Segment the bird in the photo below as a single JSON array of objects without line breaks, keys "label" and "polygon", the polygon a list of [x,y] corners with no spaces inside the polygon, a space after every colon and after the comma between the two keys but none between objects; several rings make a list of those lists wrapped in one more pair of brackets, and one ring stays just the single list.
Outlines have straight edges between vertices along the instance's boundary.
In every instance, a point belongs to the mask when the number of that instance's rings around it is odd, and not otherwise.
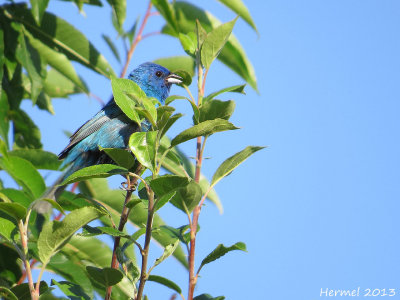
[{"label": "bird", "polygon": [[[62,160],[61,169],[67,167],[63,176],[63,180],[73,173],[83,168],[98,164],[113,163],[112,159],[98,147],[128,149],[128,145],[129,139],[132,133],[148,129],[149,126],[141,126],[128,118],[118,106],[112,98],[96,115],[85,123],[75,131],[70,138],[69,143],[60,153],[57,157]],[[154,97],[163,105],[168,97],[172,84],[182,84],[182,78],[160,65],[151,62],[147,62],[140,65],[129,74],[128,78],[137,84],[145,93],[149,97]]]}]

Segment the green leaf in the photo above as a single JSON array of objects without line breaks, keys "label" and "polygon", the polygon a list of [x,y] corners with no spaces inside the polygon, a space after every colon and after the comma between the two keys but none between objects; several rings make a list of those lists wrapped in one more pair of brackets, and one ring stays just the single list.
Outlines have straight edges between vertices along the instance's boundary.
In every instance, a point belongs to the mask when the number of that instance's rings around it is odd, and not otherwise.
[{"label": "green leaf", "polygon": [[224,300],[225,298],[224,296],[212,297],[211,295],[207,294],[203,294],[199,295],[193,298],[193,300]]},{"label": "green leaf", "polygon": [[223,131],[239,129],[231,123],[226,120],[222,119],[217,119],[213,120],[208,120],[193,126],[185,130],[176,136],[171,142],[171,148],[179,144],[197,137],[200,136],[208,136],[214,133]]},{"label": "green leaf", "polygon": [[[4,244],[0,244],[0,280],[2,284],[6,283],[7,286],[12,286],[13,284],[18,282],[22,275],[22,272],[20,262],[20,256],[16,250],[8,246]],[[2,298],[1,291],[0,292],[0,299],[9,299],[7,298]]]},{"label": "green leaf", "polygon": [[6,240],[10,242],[12,242],[16,233],[18,232],[16,224],[17,224],[14,219],[14,218],[7,214],[0,211],[0,236]]},{"label": "green leaf", "polygon": [[223,256],[227,253],[231,251],[237,250],[246,251],[246,246],[243,242],[239,242],[229,247],[225,247],[223,244],[219,244],[214,250],[203,259],[197,273],[199,273],[203,266],[216,260]]},{"label": "green leaf", "polygon": [[217,0],[222,3],[233,11],[246,21],[256,32],[258,32],[255,24],[247,8],[244,3],[240,0]]},{"label": "green leaf", "polygon": [[[237,39],[232,34],[218,57],[218,59],[230,68],[250,84],[250,86],[257,90],[257,82],[253,66],[247,57],[244,50]],[[203,28],[209,32],[214,28],[218,27],[221,23],[221,22],[208,12],[207,12],[196,6],[187,2],[177,1],[173,5],[178,22],[178,25],[181,33],[187,34],[190,32],[195,32],[196,26],[196,20],[199,20]],[[169,35],[178,36],[168,25],[163,28],[162,32]]]},{"label": "green leaf", "polygon": [[44,91],[42,91],[39,95],[38,99],[36,103],[37,107],[42,110],[46,110],[47,111],[53,115],[55,114],[54,109],[52,104],[51,99],[48,94],[44,93],[44,92],[46,89],[46,80],[45,82]]},{"label": "green leaf", "polygon": [[116,17],[119,29],[123,30],[122,29],[122,27],[126,17],[126,0],[107,0],[108,2],[112,7]]},{"label": "green leaf", "polygon": [[[44,83],[44,91],[47,96],[55,98],[66,98],[70,95],[81,93],[82,91],[77,85],[55,69],[49,69],[46,79]],[[38,104],[39,107],[39,103]]]},{"label": "green leaf", "polygon": [[155,159],[156,151],[155,146],[157,134],[157,131],[151,131],[149,132],[136,132],[132,134],[129,140],[129,146],[132,152],[140,163],[147,168],[154,171],[155,165]]},{"label": "green leaf", "polygon": [[[194,179],[194,172],[195,167],[193,163],[187,158],[185,154],[180,151],[178,147],[169,150],[167,155],[162,162],[162,167],[167,170],[173,174],[185,177],[186,173]],[[216,205],[221,214],[223,211],[222,204],[217,194],[214,189],[211,189],[206,198]],[[201,174],[199,183],[202,189],[203,193],[208,190],[209,185],[210,185],[209,181],[205,176]],[[164,136],[159,149],[159,153],[163,153],[170,145],[168,137]]]},{"label": "green leaf", "polygon": [[6,158],[8,157],[7,146],[5,142],[1,139],[0,140],[0,153],[1,155],[6,157]]},{"label": "green leaf", "polygon": [[178,25],[176,19],[175,12],[173,9],[171,4],[166,0],[151,0],[151,1],[154,6],[159,12],[170,26],[174,29],[175,32],[179,32]]},{"label": "green leaf", "polygon": [[171,116],[175,110],[176,109],[170,106],[164,105],[162,106],[160,106],[156,108],[157,116],[156,121],[157,129],[160,131],[164,128],[168,121]]},{"label": "green leaf", "polygon": [[[71,238],[69,242],[60,252],[64,254],[68,257],[68,261],[74,261],[75,265],[80,267],[82,273],[83,271],[86,279],[88,276],[86,269],[87,264],[102,268],[110,266],[110,258],[112,254],[112,251],[106,243],[93,237],[83,237],[75,235]],[[125,276],[120,283],[113,287],[113,298],[117,296],[117,299],[124,299],[128,296],[133,295],[135,289]],[[78,278],[69,278],[66,280],[72,281],[82,286],[87,294],[93,292],[93,288],[89,286],[89,290],[83,286],[82,280]],[[104,287],[96,282],[93,281],[95,290],[99,293],[104,293]],[[59,266],[63,265],[66,262],[61,262]],[[50,261],[50,267],[54,259],[54,258]],[[126,251],[128,255],[132,252]],[[96,256],[91,254],[96,253]],[[134,259],[131,255],[132,259]]]},{"label": "green leaf", "polygon": [[140,125],[141,124],[141,120],[136,109],[136,108],[140,103],[142,98],[146,97],[145,93],[141,90],[139,86],[131,80],[127,79],[122,79],[113,77],[111,81],[112,88],[115,102],[119,106],[126,116],[135,122]]},{"label": "green leaf", "polygon": [[58,282],[56,280],[52,279],[51,281],[51,285],[56,285],[65,295],[70,297],[70,299],[79,300],[89,300],[91,299],[84,291],[81,286],[71,282],[66,281],[62,281]]},{"label": "green leaf", "polygon": [[235,18],[235,19],[229,22],[223,24],[217,27],[207,34],[207,36],[204,41],[201,48],[201,61],[203,65],[206,69],[209,69],[211,64],[218,56],[224,46],[227,42],[230,36],[238,17]]},{"label": "green leaf", "polygon": [[37,25],[32,16],[29,9],[25,8],[23,4],[19,4],[11,6],[7,6],[6,11],[6,16],[12,20],[23,24],[30,32],[34,37],[39,39],[45,44],[55,50],[65,54],[70,60],[74,60],[102,75],[109,77],[111,75],[115,75],[111,67],[106,60],[88,40],[84,34],[83,34],[70,24],[64,20],[50,13],[45,12],[40,26]]},{"label": "green leaf", "polygon": [[26,190],[32,194],[35,199],[40,197],[42,195],[46,188],[45,184],[43,179],[39,173],[32,164],[28,161],[19,157],[11,156],[7,159],[0,157],[0,167],[8,172],[11,177],[20,185]]},{"label": "green leaf", "polygon": [[177,284],[170,280],[164,277],[156,275],[151,275],[148,277],[148,281],[151,281],[159,283],[175,291],[180,294],[182,293],[182,291],[180,287]]},{"label": "green leaf", "polygon": [[65,215],[65,211],[64,210],[59,203],[52,199],[42,198],[39,200],[35,200],[38,201],[44,201],[48,203],[55,209],[56,209],[64,215]]},{"label": "green leaf", "polygon": [[244,85],[237,85],[225,88],[213,93],[212,93],[204,98],[203,99],[204,102],[206,102],[213,99],[217,96],[223,93],[228,92],[234,92],[238,93],[245,94],[244,89],[246,85],[247,84],[242,84]]},{"label": "green leaf", "polygon": [[0,287],[0,297],[1,299],[14,300],[18,300],[18,299],[14,293],[10,290],[5,287]]},{"label": "green leaf", "polygon": [[159,103],[157,99],[155,98],[153,98],[145,97],[141,99],[141,108],[138,109],[138,113],[139,111],[152,125],[154,128],[156,125],[157,115],[157,111],[155,105],[155,103]]},{"label": "green leaf", "polygon": [[185,187],[189,184],[189,178],[175,175],[168,175],[170,174],[166,175],[160,176],[152,180],[151,179],[150,186],[151,188],[155,193],[158,198],[160,198],[180,188]]},{"label": "green leaf", "polygon": [[190,32],[186,34],[180,33],[179,34],[179,39],[184,50],[187,54],[193,57],[194,57],[197,49],[197,38],[194,32]]},{"label": "green leaf", "polygon": [[134,36],[135,36],[138,23],[140,19],[140,15],[138,15],[137,18],[129,31],[125,32],[125,36],[127,36],[129,40],[129,43],[132,44]]},{"label": "green leaf", "polygon": [[201,23],[198,19],[196,19],[195,24],[195,30],[194,30],[197,42],[197,49],[200,50],[203,43],[207,36],[207,32],[204,28]]},{"label": "green leaf", "polygon": [[170,200],[171,204],[172,204],[184,212],[188,212],[191,213],[192,211],[197,205],[200,201],[202,194],[202,190],[199,184],[198,184],[194,181],[190,181],[189,184],[176,190],[175,196]]},{"label": "green leaf", "polygon": [[95,219],[99,218],[104,215],[104,212],[92,207],[82,207],[84,208],[77,209],[71,212],[61,221],[53,221],[45,224],[39,237],[37,244],[39,258],[43,264],[47,264],[52,256],[67,242],[78,229]]},{"label": "green leaf", "polygon": [[107,44],[117,60],[121,63],[121,60],[117,49],[110,37],[104,34],[102,36],[103,39]]},{"label": "green leaf", "polygon": [[112,160],[120,166],[129,169],[133,167],[135,163],[135,159],[132,155],[131,153],[124,149],[112,148],[105,148],[99,147],[100,150],[105,152]]},{"label": "green leaf", "polygon": [[170,244],[165,247],[164,250],[163,254],[158,258],[156,260],[152,268],[156,267],[157,266],[170,256],[176,249],[179,244],[180,241],[178,239],[172,244]]},{"label": "green leaf", "polygon": [[[9,126],[9,119],[8,115],[9,107],[7,96],[7,94],[1,88],[1,81],[0,83],[0,138],[2,138],[4,142],[4,145],[6,149],[10,146],[8,146],[9,142],[8,140]],[[0,73],[2,69],[1,63],[0,65],[1,68]]]},{"label": "green leaf", "polygon": [[0,190],[0,193],[4,195],[13,202],[21,204],[24,207],[29,207],[30,204],[31,206],[32,201],[32,197],[28,196],[30,195],[21,190],[11,189],[12,188],[7,188],[5,189]]},{"label": "green leaf", "polygon": [[[87,294],[93,298],[93,286],[91,280],[90,280],[84,265],[88,263],[88,261],[81,262],[76,255],[69,255],[61,251],[52,257],[50,261],[46,266],[46,270],[52,271],[56,274],[60,275],[66,280],[72,283],[74,283],[80,286],[80,290]],[[98,255],[103,250],[99,247],[95,253]],[[71,286],[71,292],[76,292],[80,291]],[[69,243],[64,247],[71,247]],[[73,251],[78,251],[78,249],[74,247]],[[59,289],[63,290],[62,288]]]},{"label": "green leaf", "polygon": [[[165,232],[171,236],[171,237],[179,239],[182,242],[186,244],[188,244],[190,241],[190,232],[188,232],[188,231],[190,227],[189,225],[184,225],[180,227],[176,228],[169,226],[165,225],[158,228],[162,231]],[[198,231],[200,227],[198,226]]]},{"label": "green leaf", "polygon": [[[79,187],[82,192],[86,193],[97,200],[102,202],[114,212],[116,217],[115,221],[119,220],[121,210],[124,199],[124,194],[119,190],[113,190],[109,189],[107,181],[104,179],[93,179],[79,184]],[[138,203],[134,207],[129,215],[129,222],[141,228],[146,224],[148,211],[144,203]],[[176,240],[169,235],[160,231],[152,232],[152,238],[164,247]],[[180,245],[175,251],[173,255],[179,262],[187,268],[187,258]],[[165,224],[158,214],[154,214],[153,227],[159,227]],[[109,255],[108,257],[106,265],[109,265]]]},{"label": "green leaf", "polygon": [[8,203],[0,202],[0,210],[7,214],[13,218],[17,221],[21,220],[25,218],[27,212],[26,208],[21,205],[17,203]]},{"label": "green leaf", "polygon": [[207,120],[222,119],[229,120],[229,119],[234,111],[235,107],[235,103],[233,100],[225,101],[215,100],[211,100],[213,101],[209,101],[202,104],[199,111],[199,123],[203,122]]},{"label": "green leaf", "polygon": [[160,64],[161,65],[169,70],[173,73],[177,73],[179,71],[184,71],[188,73],[191,77],[193,77],[195,73],[195,63],[194,59],[189,56],[175,56],[171,57],[161,58],[154,60],[154,63]]},{"label": "green leaf", "polygon": [[32,15],[34,16],[36,22],[40,25],[43,15],[47,7],[49,0],[30,0],[31,6]]},{"label": "green leaf", "polygon": [[[31,300],[30,290],[29,287],[28,283],[22,283],[11,288],[11,291],[14,293],[18,300]],[[45,281],[40,281],[39,296],[48,290],[48,286],[46,282]],[[36,286],[36,283],[33,284]]]},{"label": "green leaf", "polygon": [[30,162],[35,168],[39,169],[54,170],[58,170],[60,163],[57,156],[53,153],[38,149],[17,149],[9,152],[9,156],[14,156],[22,158]]},{"label": "green leaf", "polygon": [[[82,79],[78,76],[75,70],[70,61],[65,54],[61,53],[55,49],[42,42],[41,40],[36,38],[31,34],[27,31],[25,31],[25,35],[27,35],[32,46],[39,52],[41,57],[52,67],[70,81],[75,84],[79,92],[89,93],[88,89],[86,85]],[[57,82],[54,80],[52,80],[51,75],[47,74],[46,78],[47,82]],[[46,87],[49,89],[49,86]]]},{"label": "green leaf", "polygon": [[18,39],[19,43],[19,47],[17,47],[16,56],[17,59],[20,63],[26,70],[28,74],[31,84],[31,98],[34,105],[43,87],[43,82],[45,77],[46,71],[42,62],[40,56],[36,50],[29,42],[26,36],[22,34],[20,34]]},{"label": "green leaf", "polygon": [[99,268],[91,266],[87,266],[86,269],[91,277],[98,282],[106,287],[115,285],[121,281],[123,277],[124,277],[122,272],[120,270],[111,268],[112,267]]},{"label": "green leaf", "polygon": [[84,168],[77,171],[72,174],[61,183],[61,185],[64,185],[93,178],[105,178],[113,175],[120,174],[124,174],[128,173],[128,170],[124,168],[110,164],[101,164],[99,165],[95,165]]},{"label": "green leaf", "polygon": [[14,142],[17,147],[22,148],[30,148],[37,149],[43,147],[40,141],[41,137],[41,134],[39,129],[36,125],[24,111],[17,109],[19,110],[13,110],[9,112],[9,116],[13,122],[13,126]]},{"label": "green leaf", "polygon": [[82,234],[80,234],[78,235],[85,236],[94,236],[102,234],[107,234],[111,236],[115,236],[128,238],[131,237],[127,234],[112,227],[100,227],[102,226],[96,227],[92,227],[88,225],[85,225],[83,228]]},{"label": "green leaf", "polygon": [[225,160],[218,168],[212,177],[211,186],[215,186],[221,179],[228,175],[238,166],[250,156],[254,153],[266,147],[254,146],[248,146],[248,147]]}]

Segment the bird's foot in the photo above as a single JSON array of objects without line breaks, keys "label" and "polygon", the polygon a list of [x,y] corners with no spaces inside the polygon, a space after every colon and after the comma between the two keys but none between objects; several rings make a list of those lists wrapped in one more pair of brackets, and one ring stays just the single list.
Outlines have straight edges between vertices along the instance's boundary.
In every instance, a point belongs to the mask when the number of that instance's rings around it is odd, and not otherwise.
[{"label": "bird's foot", "polygon": [[122,182],[121,185],[121,189],[125,191],[129,191],[132,192],[136,191],[138,183],[136,182],[135,184],[131,185],[128,184],[128,182]]}]

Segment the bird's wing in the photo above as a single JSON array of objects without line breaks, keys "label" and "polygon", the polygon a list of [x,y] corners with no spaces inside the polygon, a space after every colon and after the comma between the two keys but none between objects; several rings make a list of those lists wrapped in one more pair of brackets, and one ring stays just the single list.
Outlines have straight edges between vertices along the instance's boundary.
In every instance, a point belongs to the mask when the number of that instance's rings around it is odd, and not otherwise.
[{"label": "bird's wing", "polygon": [[91,119],[89,120],[76,130],[74,134],[70,137],[70,141],[63,151],[59,154],[58,158],[61,159],[65,158],[70,150],[78,143],[90,135],[98,130],[107,122],[112,118],[116,118],[121,115],[123,115],[123,113],[113,101],[108,104]]}]

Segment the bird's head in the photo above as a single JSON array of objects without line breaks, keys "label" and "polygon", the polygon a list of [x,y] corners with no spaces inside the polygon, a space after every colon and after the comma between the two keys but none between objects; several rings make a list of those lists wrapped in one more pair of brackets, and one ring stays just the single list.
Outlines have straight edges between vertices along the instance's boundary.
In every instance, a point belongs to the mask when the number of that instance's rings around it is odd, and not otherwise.
[{"label": "bird's head", "polygon": [[178,84],[182,82],[182,78],[176,74],[172,73],[167,69],[159,65],[154,63],[147,62],[140,65],[129,74],[128,78],[138,84],[148,97],[154,97],[162,103],[164,103],[169,94],[170,88],[172,84]]}]

